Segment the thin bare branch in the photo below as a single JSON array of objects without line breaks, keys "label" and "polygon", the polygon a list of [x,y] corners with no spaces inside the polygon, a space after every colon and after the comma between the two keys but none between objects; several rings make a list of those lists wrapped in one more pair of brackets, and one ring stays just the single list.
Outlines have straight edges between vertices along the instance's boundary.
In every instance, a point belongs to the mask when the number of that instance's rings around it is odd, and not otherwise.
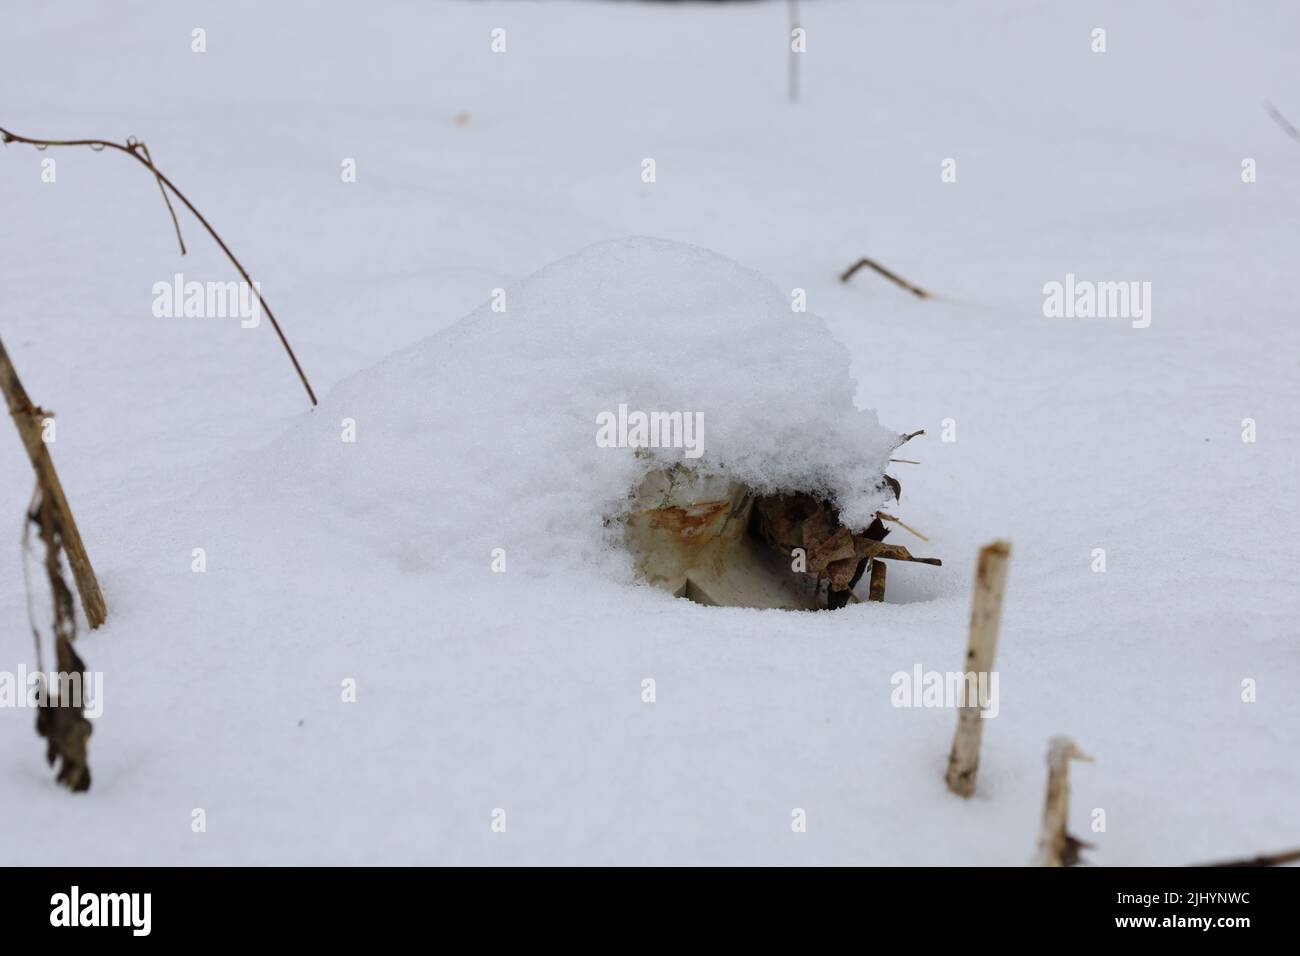
[{"label": "thin bare branch", "polygon": [[[178,188],[152,162],[142,143],[133,139],[126,144],[97,139],[53,140],[38,139],[22,136],[0,127],[0,142],[31,145],[39,149],[54,147],[87,147],[97,151],[111,149],[126,154],[139,162],[154,175],[164,191],[165,198],[168,190],[190,211],[220,248],[256,295],[261,307],[265,312],[314,406],[318,404],[315,394],[293,350],[273,313],[247,271],[208,221]],[[180,235],[179,223],[176,223],[178,239]]]},{"label": "thin bare branch", "polygon": [[128,140],[128,146],[138,148],[143,155],[146,162],[154,172],[162,195],[172,219],[180,248],[181,255],[185,256],[187,252],[175,211],[165,187],[154,166],[148,148],[142,141]]},{"label": "thin bare branch", "polygon": [[790,50],[788,58],[788,97],[790,102],[796,102],[799,98],[799,67],[798,60],[799,54],[795,50],[793,37],[794,31],[801,28],[799,12],[797,0],[788,0],[789,23],[791,35],[787,39]]},{"label": "thin bare branch", "polygon": [[1265,101],[1265,107],[1271,117],[1287,135],[1298,142],[1300,142],[1300,129],[1298,129],[1284,117],[1278,109],[1270,101]]}]

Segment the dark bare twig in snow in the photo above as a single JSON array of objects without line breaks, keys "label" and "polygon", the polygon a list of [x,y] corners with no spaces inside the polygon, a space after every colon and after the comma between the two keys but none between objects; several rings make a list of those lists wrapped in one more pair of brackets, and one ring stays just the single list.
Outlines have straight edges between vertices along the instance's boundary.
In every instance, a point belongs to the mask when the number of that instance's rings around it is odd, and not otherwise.
[{"label": "dark bare twig in snow", "polygon": [[[46,761],[52,766],[59,761],[58,781],[76,793],[90,789],[91,780],[87,753],[92,727],[84,713],[87,678],[85,666],[72,647],[77,633],[72,592],[63,578],[63,555],[66,550],[92,626],[100,624],[106,611],[75,526],[48,454],[32,456],[37,476],[34,494],[25,515],[22,547],[28,614],[36,649],[38,689],[36,732],[46,740]],[[32,526],[36,528],[45,549],[44,567],[51,597],[55,668],[52,675],[46,675],[27,564]],[[0,343],[0,380],[25,443],[39,442],[37,416],[40,410],[31,407]],[[87,594],[85,581],[77,573],[79,566],[87,575],[94,595]],[[96,609],[89,597],[97,598],[99,603]],[[84,567],[76,559],[79,551]]]},{"label": "dark bare twig in snow", "polygon": [[872,260],[864,257],[848,268],[840,277],[841,283],[847,283],[855,273],[865,266],[871,269],[920,298],[931,298],[932,294],[915,285]]},{"label": "dark bare twig in snow", "polygon": [[[998,639],[1011,545],[1006,540],[997,540],[983,547],[979,554],[969,627],[969,636],[963,671],[978,675],[991,673]],[[975,793],[984,721],[981,717],[983,703],[978,693],[965,700],[959,711],[959,720],[949,757],[946,784],[952,793],[967,799]],[[1051,793],[1049,789],[1049,807],[1051,803]]]},{"label": "dark bare twig in snow", "polygon": [[1276,866],[1300,861],[1300,848],[1257,856],[1252,858],[1202,864],[1209,867],[1261,867]]},{"label": "dark bare twig in snow", "polygon": [[253,290],[291,361],[314,407],[319,402],[296,356],[272,311],[246,270],[209,222],[174,184],[154,165],[147,149],[142,142],[131,138],[126,144],[94,139],[60,140],[46,140],[23,137],[0,126],[0,142],[7,144],[12,142],[30,145],[42,150],[52,147],[88,147],[95,151],[110,149],[126,154],[145,166],[155,177],[171,212],[182,254],[186,251],[174,210],[168,197],[168,191],[178,199],[200,223],[238,271],[248,286]]},{"label": "dark bare twig in snow", "polygon": [[1060,736],[1049,739],[1047,762],[1049,769],[1036,865],[1047,867],[1072,867],[1080,864],[1082,851],[1092,846],[1068,833],[1070,785],[1069,780],[1069,761],[1076,760],[1091,762],[1092,758],[1082,752],[1070,738]]},{"label": "dark bare twig in snow", "polygon": [[788,41],[790,48],[788,58],[788,97],[791,103],[799,100],[798,66],[798,54],[794,47],[794,31],[801,27],[797,0],[787,0],[789,14],[790,34]]},{"label": "dark bare twig in snow", "polygon": [[1270,116],[1288,136],[1300,142],[1300,130],[1290,123],[1271,102],[1265,100],[1265,106]]},{"label": "dark bare twig in snow", "polygon": [[175,211],[162,180],[161,176],[153,165],[147,146],[142,142],[133,139],[128,139],[128,147],[137,148],[143,155],[146,162],[155,173],[161,193],[173,222],[182,256],[186,255],[187,251]]},{"label": "dark bare twig in snow", "polygon": [[74,792],[87,791],[92,783],[88,764],[88,742],[93,730],[84,713],[87,678],[85,665],[72,647],[77,633],[72,593],[63,579],[62,562],[64,535],[53,500],[45,494],[38,483],[37,497],[27,516],[29,526],[36,526],[46,550],[45,565],[53,606],[53,624],[56,664],[52,682],[42,670],[38,677],[46,698],[39,701],[36,724],[37,734],[47,740],[47,764],[60,763],[57,780]]}]

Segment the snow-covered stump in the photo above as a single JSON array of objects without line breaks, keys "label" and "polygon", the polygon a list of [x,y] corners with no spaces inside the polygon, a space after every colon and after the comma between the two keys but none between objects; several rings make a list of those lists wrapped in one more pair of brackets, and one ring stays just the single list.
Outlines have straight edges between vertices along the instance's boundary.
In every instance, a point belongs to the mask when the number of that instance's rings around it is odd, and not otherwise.
[{"label": "snow-covered stump", "polygon": [[[991,673],[1000,624],[1004,589],[1011,548],[1009,542],[999,540],[985,546],[979,556],[971,613],[969,642],[964,671],[975,675],[976,680],[968,685],[979,687],[979,675]],[[968,694],[959,712],[958,724],[950,754],[946,780],[949,789],[960,796],[969,798],[975,789],[982,733],[981,702],[975,693],[973,701]]]},{"label": "snow-covered stump", "polygon": [[[336,387],[324,413],[283,444],[284,468],[311,477],[304,494],[326,484],[348,502],[390,515],[391,527],[372,520],[357,525],[376,549],[391,552],[397,527],[405,560],[438,567],[453,559],[435,543],[454,539],[463,554],[509,555],[510,580],[576,573],[628,585],[646,583],[702,604],[809,610],[847,605],[871,561],[941,562],[885,541],[902,486],[888,472],[896,449],[920,434],[884,427],[873,410],[858,407],[851,355],[812,312],[793,313],[790,297],[758,274],[702,248],[642,237],[598,243],[511,285],[508,314],[485,303],[477,312]],[[338,422],[370,421],[361,446],[339,441]],[[489,389],[482,383],[503,368],[518,370]],[[456,508],[430,508],[432,499],[457,501]],[[508,522],[501,502],[512,503]]]},{"label": "snow-covered stump", "polygon": [[1067,832],[1069,808],[1069,761],[1073,759],[1092,761],[1070,738],[1058,736],[1050,739],[1047,754],[1048,775],[1042,823],[1035,865],[1050,867],[1066,867],[1076,865],[1079,861],[1080,850],[1087,845]]}]

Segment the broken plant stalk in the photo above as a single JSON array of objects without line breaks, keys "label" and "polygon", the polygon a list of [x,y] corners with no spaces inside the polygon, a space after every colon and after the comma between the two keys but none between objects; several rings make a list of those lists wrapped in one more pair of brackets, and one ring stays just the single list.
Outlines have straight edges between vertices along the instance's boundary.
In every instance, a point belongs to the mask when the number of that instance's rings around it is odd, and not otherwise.
[{"label": "broken plant stalk", "polygon": [[788,98],[791,103],[798,101],[799,95],[798,54],[795,49],[794,42],[795,31],[801,28],[798,4],[797,0],[787,0],[791,38],[788,59]]},{"label": "broken plant stalk", "polygon": [[1070,738],[1058,736],[1050,739],[1047,756],[1048,776],[1036,865],[1048,867],[1070,867],[1080,863],[1080,851],[1088,845],[1067,832],[1069,809],[1069,760],[1091,761],[1090,757],[1083,753]]},{"label": "broken plant stalk", "polygon": [[67,554],[88,623],[92,629],[98,628],[106,619],[107,612],[106,603],[60,482],[47,446],[42,437],[42,421],[50,416],[31,402],[0,340],[0,385],[36,475],[38,489],[42,502]]},{"label": "broken plant stalk", "polygon": [[[969,642],[963,671],[977,675],[991,673],[1000,625],[1003,596],[1011,545],[1005,541],[996,541],[982,548],[979,556],[970,622]],[[979,763],[983,724],[981,701],[976,693],[974,701],[967,697],[959,711],[959,721],[951,749],[946,779],[948,788],[958,796],[969,797],[974,794]]]},{"label": "broken plant stalk", "polygon": [[841,283],[847,283],[857,271],[864,267],[868,267],[876,272],[919,298],[931,298],[932,294],[917,286],[869,258],[863,257],[847,269],[840,277]]},{"label": "broken plant stalk", "polygon": [[[47,764],[60,763],[57,780],[75,793],[89,790],[91,779],[87,749],[93,727],[84,715],[86,679],[85,665],[73,648],[76,632],[76,620],[71,592],[63,578],[61,557],[67,540],[54,500],[39,481],[28,513],[23,538],[25,552],[31,525],[36,525],[45,548],[44,564],[53,607],[53,628],[56,662],[53,687],[44,670],[40,648],[40,633],[33,620],[32,628],[37,650],[38,678],[45,697],[38,702],[36,733],[47,740]],[[28,597],[30,614],[31,593]]]},{"label": "broken plant stalk", "polygon": [[1266,867],[1285,865],[1300,861],[1300,848],[1274,853],[1266,854],[1244,859],[1240,859],[1202,864],[1207,867],[1224,868]]}]

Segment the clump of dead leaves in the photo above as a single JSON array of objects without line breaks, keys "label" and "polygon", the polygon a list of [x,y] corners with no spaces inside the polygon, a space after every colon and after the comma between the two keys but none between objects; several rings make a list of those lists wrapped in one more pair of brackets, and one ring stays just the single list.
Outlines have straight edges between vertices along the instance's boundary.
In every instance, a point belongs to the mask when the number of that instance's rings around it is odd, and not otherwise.
[{"label": "clump of dead leaves", "polygon": [[[751,534],[789,556],[799,548],[804,556],[805,572],[827,582],[827,606],[832,609],[844,607],[873,560],[884,558],[940,565],[940,559],[913,557],[905,547],[883,543],[890,530],[881,519],[898,520],[878,512],[866,529],[855,532],[842,523],[838,508],[828,499],[804,492],[760,496],[755,502],[750,527]],[[902,493],[898,481],[886,475],[885,482],[897,497]]]}]

